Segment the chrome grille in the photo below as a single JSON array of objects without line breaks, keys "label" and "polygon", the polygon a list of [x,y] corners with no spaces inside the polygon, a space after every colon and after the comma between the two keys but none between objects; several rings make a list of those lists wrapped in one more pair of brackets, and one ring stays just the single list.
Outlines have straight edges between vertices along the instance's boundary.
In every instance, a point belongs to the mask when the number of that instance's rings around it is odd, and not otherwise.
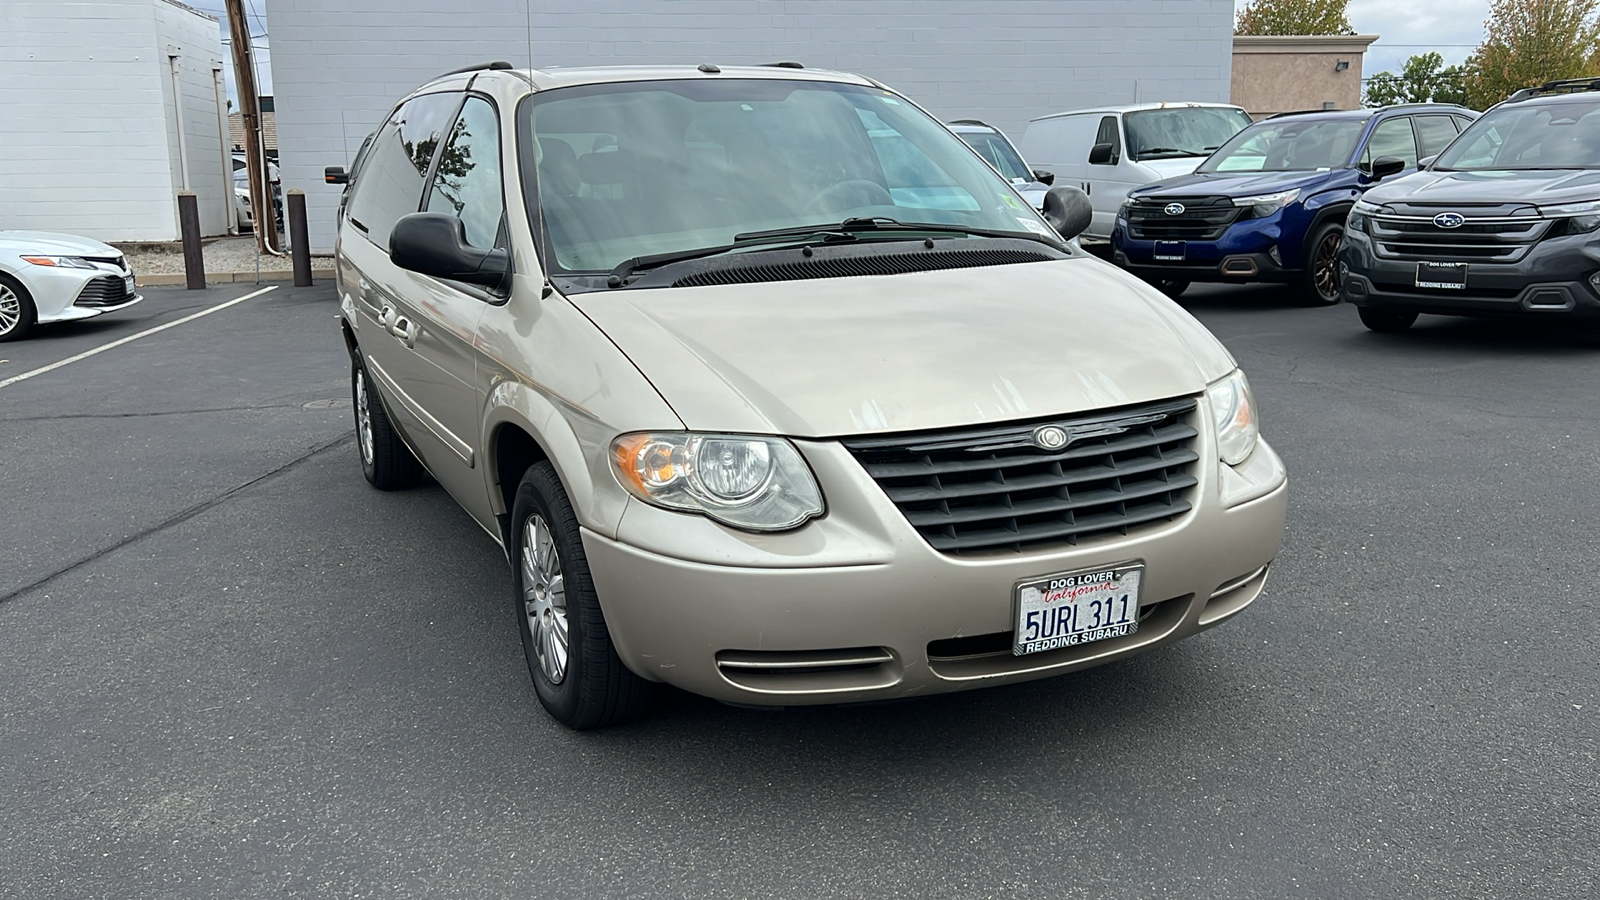
[{"label": "chrome grille", "polygon": [[[1073,417],[978,428],[846,439],[842,442],[930,545],[944,553],[965,554],[1072,545],[1096,536],[1130,534],[1135,528],[1168,522],[1191,509],[1190,494],[1195,485],[1196,399],[1184,398]],[[1047,423],[1084,436],[1054,451],[1038,450],[1030,441],[1034,430]]]},{"label": "chrome grille", "polygon": [[134,296],[125,287],[124,276],[104,275],[91,279],[81,290],[75,301],[75,305],[85,307],[100,307],[117,305],[128,302]]},{"label": "chrome grille", "polygon": [[1516,262],[1526,256],[1532,246],[1548,234],[1553,220],[1531,217],[1501,217],[1478,219],[1468,218],[1458,227],[1446,229],[1434,224],[1431,217],[1375,215],[1369,217],[1369,226],[1377,255],[1383,258],[1424,261],[1457,261]]},{"label": "chrome grille", "polygon": [[[1198,198],[1173,198],[1142,198],[1131,203],[1127,208],[1127,220],[1130,237],[1142,240],[1214,240],[1221,237],[1230,225],[1238,219],[1243,210],[1226,197]],[[1183,211],[1175,215],[1166,212],[1166,208],[1175,203],[1183,205]]]}]

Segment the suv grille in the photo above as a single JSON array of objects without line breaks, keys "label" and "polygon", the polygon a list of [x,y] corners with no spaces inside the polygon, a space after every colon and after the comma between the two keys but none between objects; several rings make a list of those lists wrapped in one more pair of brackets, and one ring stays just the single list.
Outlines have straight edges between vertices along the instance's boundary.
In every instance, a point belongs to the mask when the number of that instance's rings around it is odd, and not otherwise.
[{"label": "suv grille", "polygon": [[132,300],[132,295],[125,289],[125,281],[122,276],[105,275],[92,278],[81,290],[75,301],[75,305],[85,307],[99,307],[117,305]]},{"label": "suv grille", "polygon": [[1369,216],[1370,228],[1377,254],[1382,258],[1425,261],[1459,261],[1516,262],[1526,256],[1532,246],[1549,232],[1552,220],[1530,217],[1467,218],[1461,226],[1447,229],[1434,224],[1431,217],[1382,215]]},{"label": "suv grille", "polygon": [[[843,443],[932,547],[953,554],[1076,544],[1095,535],[1130,534],[1136,526],[1167,522],[1193,508],[1188,498],[1195,484],[1195,398],[1183,398],[1071,418],[942,431],[845,439]],[[1034,430],[1048,423],[1080,437],[1057,451],[1037,450],[1031,439]]]},{"label": "suv grille", "polygon": [[[1130,237],[1142,240],[1214,240],[1220,238],[1231,224],[1238,219],[1243,210],[1226,197],[1192,198],[1169,197],[1165,198],[1141,198],[1128,206],[1128,224]],[[1184,205],[1184,211],[1173,216],[1165,211],[1168,206],[1175,203]]]}]

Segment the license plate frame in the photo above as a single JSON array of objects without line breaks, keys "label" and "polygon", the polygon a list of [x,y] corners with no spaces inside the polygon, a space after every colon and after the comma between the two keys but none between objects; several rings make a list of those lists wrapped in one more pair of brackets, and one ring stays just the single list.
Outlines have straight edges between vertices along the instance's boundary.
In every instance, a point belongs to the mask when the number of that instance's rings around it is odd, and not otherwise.
[{"label": "license plate frame", "polygon": [[136,286],[135,277],[130,274],[124,276],[124,288],[126,293],[130,295],[134,294],[136,290]]},{"label": "license plate frame", "polygon": [[1019,581],[1013,588],[1013,656],[1023,656],[1137,633],[1140,603],[1145,567],[1144,563],[1125,563],[1052,574]]},{"label": "license plate frame", "polygon": [[1154,242],[1153,258],[1158,261],[1185,261],[1187,241],[1175,241],[1159,240]]},{"label": "license plate frame", "polygon": [[1466,286],[1467,262],[1417,262],[1415,284],[1418,288],[1444,290],[1465,290]]}]

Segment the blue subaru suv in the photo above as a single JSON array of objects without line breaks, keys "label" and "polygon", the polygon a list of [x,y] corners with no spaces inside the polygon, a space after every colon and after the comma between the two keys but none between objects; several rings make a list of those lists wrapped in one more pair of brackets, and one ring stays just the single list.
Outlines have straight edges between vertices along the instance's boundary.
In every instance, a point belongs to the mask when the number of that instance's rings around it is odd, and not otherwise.
[{"label": "blue subaru suv", "polygon": [[1346,217],[1357,198],[1370,186],[1383,179],[1417,167],[1419,159],[1439,154],[1478,113],[1451,104],[1411,104],[1374,109],[1285,113],[1251,124],[1215,151],[1194,173],[1164,180],[1133,190],[1113,223],[1112,242],[1115,262],[1176,297],[1192,282],[1285,282],[1296,286],[1298,297],[1310,305],[1330,305],[1340,301],[1338,258]]}]

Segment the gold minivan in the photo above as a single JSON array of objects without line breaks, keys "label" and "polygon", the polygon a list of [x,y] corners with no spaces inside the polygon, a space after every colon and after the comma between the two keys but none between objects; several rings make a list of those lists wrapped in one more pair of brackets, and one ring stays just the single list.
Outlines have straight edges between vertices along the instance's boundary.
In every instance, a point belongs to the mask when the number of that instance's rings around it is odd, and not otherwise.
[{"label": "gold minivan", "polygon": [[1168,298],[1074,246],[1091,210],[1075,187],[1052,188],[1041,215],[964,143],[912,101],[867,77],[781,65],[516,70],[497,62],[436,78],[397,105],[352,173],[337,243],[338,288],[364,475],[378,489],[406,488],[429,473],[503,546],[514,570],[514,608],[536,694],[553,717],[573,728],[601,727],[640,713],[658,682],[735,704],[790,705],[868,701],[1013,683],[1111,662],[1195,634],[1236,614],[1259,596],[1282,538],[1286,471],[1259,432],[1249,384],[1221,343]]}]

